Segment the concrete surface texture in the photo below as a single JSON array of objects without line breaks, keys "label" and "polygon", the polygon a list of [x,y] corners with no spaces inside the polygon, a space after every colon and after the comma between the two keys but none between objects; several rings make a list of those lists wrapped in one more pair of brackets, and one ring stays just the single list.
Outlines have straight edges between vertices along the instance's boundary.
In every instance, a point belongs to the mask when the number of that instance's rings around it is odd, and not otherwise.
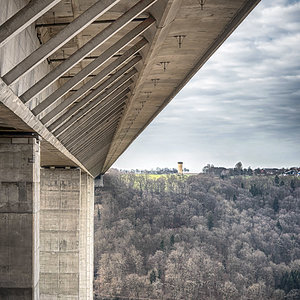
[{"label": "concrete surface texture", "polygon": [[34,138],[26,138],[0,138],[0,299],[6,300],[17,299],[38,299],[39,291],[39,242],[40,186],[40,147],[38,141]]},{"label": "concrete surface texture", "polygon": [[[123,152],[203,65],[255,6],[260,0],[212,0],[203,2],[191,0],[60,0],[27,1],[29,0],[0,0],[0,100],[0,131],[26,131],[38,133],[43,139],[41,143],[41,166],[77,166],[94,177],[104,173]],[[16,29],[17,33],[12,33],[13,23]]]},{"label": "concrete surface texture", "polygon": [[91,300],[93,299],[93,282],[94,270],[93,266],[94,260],[94,179],[86,173],[81,173],[81,188],[80,221],[80,232],[79,271],[80,269],[79,278],[79,299],[82,300],[86,299]]},{"label": "concrete surface texture", "polygon": [[93,250],[94,180],[91,176],[77,168],[40,168],[40,142],[34,138],[22,137],[1,137],[0,142],[0,281],[0,299],[11,300],[48,299],[93,299]]},{"label": "concrete surface texture", "polygon": [[58,168],[54,169],[41,169],[41,201],[40,224],[40,299],[92,299],[93,288],[91,275],[93,272],[93,261],[92,257],[93,253],[93,188],[93,180],[89,175],[81,173],[80,169],[69,169]]}]

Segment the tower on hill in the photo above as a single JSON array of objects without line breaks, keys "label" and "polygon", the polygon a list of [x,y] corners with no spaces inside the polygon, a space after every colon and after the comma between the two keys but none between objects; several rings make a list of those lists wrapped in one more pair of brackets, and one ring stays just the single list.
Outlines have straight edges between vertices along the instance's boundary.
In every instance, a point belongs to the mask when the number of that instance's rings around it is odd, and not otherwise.
[{"label": "tower on hill", "polygon": [[178,172],[179,174],[183,174],[183,162],[178,162]]}]

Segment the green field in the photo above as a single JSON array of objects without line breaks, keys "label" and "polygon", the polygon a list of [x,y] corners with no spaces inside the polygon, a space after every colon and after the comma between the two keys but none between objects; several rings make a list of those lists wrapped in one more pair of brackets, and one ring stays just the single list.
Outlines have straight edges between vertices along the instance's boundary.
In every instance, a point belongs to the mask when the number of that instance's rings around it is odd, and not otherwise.
[{"label": "green field", "polygon": [[180,176],[187,177],[195,175],[197,175],[197,173],[186,173],[182,175],[176,174],[134,174],[137,176],[146,176],[151,179],[157,179],[163,177],[178,176],[178,177]]}]

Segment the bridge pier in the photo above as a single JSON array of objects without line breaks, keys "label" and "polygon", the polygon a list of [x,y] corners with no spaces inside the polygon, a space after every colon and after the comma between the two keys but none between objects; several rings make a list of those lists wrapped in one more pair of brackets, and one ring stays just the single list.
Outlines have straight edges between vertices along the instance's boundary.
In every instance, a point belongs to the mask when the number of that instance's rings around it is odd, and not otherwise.
[{"label": "bridge pier", "polygon": [[0,138],[0,298],[4,300],[8,300],[12,299],[16,300],[39,299],[39,218],[40,196],[39,190],[40,186],[40,149],[39,142],[36,138],[19,136],[11,138]]},{"label": "bridge pier", "polygon": [[80,206],[80,178],[81,174],[79,169],[69,169],[69,170],[54,168],[56,169],[41,169],[41,200],[40,223],[40,241],[41,245],[40,252],[40,299],[68,299],[71,295],[73,299],[78,299],[79,293],[79,228]]},{"label": "bridge pier", "polygon": [[0,138],[0,296],[0,300],[20,300],[89,299],[93,299],[93,226],[94,192],[94,179],[86,173],[84,173],[78,168],[61,167],[57,168],[40,168],[40,145],[37,138],[23,136]]},{"label": "bridge pier", "polygon": [[79,226],[80,230],[80,247],[79,252],[80,256],[79,267],[79,300],[93,300],[93,287],[94,265],[94,179],[86,173],[81,173],[81,197],[80,222]]},{"label": "bridge pier", "polygon": [[90,275],[93,271],[93,199],[94,194],[93,187],[93,179],[85,173],[81,173],[80,169],[70,169],[60,168],[50,169],[41,169],[41,195],[40,240],[41,244],[40,257],[40,299],[92,299],[92,279]]}]

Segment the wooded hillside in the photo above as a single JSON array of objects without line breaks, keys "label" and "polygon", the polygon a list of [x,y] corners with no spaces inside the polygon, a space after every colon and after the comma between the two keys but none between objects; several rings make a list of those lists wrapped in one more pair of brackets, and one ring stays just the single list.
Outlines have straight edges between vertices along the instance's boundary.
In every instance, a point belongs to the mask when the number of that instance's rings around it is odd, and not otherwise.
[{"label": "wooded hillside", "polygon": [[152,179],[145,175],[121,174],[116,172],[105,176],[104,181],[105,187],[96,189],[95,224],[95,292],[99,299],[125,299],[129,297],[140,299],[256,299],[300,299],[300,180],[295,177],[270,177],[258,176],[248,177],[240,176],[222,179],[203,175],[184,177],[173,175]]}]

